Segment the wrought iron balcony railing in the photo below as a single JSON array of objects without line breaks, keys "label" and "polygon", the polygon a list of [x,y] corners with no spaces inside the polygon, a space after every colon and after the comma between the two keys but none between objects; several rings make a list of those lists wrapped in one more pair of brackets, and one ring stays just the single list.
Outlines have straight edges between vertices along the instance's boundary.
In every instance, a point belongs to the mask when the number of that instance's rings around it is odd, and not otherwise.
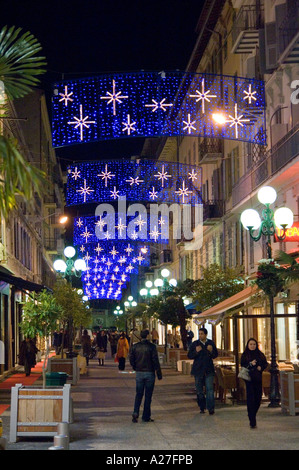
[{"label": "wrought iron balcony railing", "polygon": [[262,4],[259,8],[255,5],[243,5],[240,9],[234,24],[232,31],[232,52],[240,54],[241,53],[250,53],[254,51],[256,47],[259,43],[259,30],[264,27],[264,10]]}]

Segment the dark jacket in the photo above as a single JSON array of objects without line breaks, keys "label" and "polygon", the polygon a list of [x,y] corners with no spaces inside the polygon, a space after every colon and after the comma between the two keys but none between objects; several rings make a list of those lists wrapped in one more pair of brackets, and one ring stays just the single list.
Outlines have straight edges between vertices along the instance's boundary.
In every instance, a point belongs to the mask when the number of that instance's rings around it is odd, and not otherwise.
[{"label": "dark jacket", "polygon": [[134,344],[131,349],[129,359],[130,359],[130,363],[133,369],[138,372],[157,372],[157,376],[159,379],[162,378],[162,374],[158,356],[156,345],[145,339],[139,342]]},{"label": "dark jacket", "polygon": [[18,365],[25,365],[26,361],[30,367],[32,367],[36,365],[36,355],[39,350],[36,347],[33,341],[31,340],[30,339],[28,343],[26,340],[23,340],[20,346],[19,359],[18,363],[20,364]]},{"label": "dark jacket", "polygon": [[100,350],[100,351],[107,352],[107,335],[102,335],[99,333],[98,333],[96,338],[96,342],[98,347]]},{"label": "dark jacket", "polygon": [[[248,351],[243,353],[241,357],[241,367],[245,367],[248,368],[249,372],[252,382],[262,382],[262,372],[268,367],[268,363],[266,358],[264,354],[260,351],[259,350],[255,350],[253,351]],[[257,361],[256,365],[254,366],[250,364],[253,360]],[[261,367],[261,370],[258,370],[257,367]]]},{"label": "dark jacket", "polygon": [[[191,345],[188,352],[188,359],[194,359],[193,365],[191,370],[191,374],[195,376],[199,376],[203,377],[206,375],[215,374],[215,371],[213,361],[218,356],[218,352],[216,347],[213,341],[208,338],[205,344],[198,340],[194,341]],[[211,345],[213,349],[212,352],[208,351],[207,346]],[[197,353],[196,349],[197,346],[201,346],[202,350]]]}]

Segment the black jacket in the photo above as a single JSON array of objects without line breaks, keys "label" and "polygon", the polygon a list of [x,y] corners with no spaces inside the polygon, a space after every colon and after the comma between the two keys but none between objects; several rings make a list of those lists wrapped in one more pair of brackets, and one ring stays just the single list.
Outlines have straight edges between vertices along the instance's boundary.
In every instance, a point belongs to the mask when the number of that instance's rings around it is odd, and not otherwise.
[{"label": "black jacket", "polygon": [[145,339],[137,343],[132,346],[129,357],[131,366],[135,371],[140,372],[157,372],[157,376],[159,379],[162,378],[162,374],[157,351],[156,345]]},{"label": "black jacket", "polygon": [[[218,352],[216,346],[212,340],[207,339],[205,344],[198,340],[194,341],[191,345],[188,352],[188,359],[194,359],[193,365],[191,371],[191,375],[197,375],[203,377],[209,374],[215,374],[215,371],[213,361],[214,358],[218,357]],[[202,346],[202,350],[198,352],[196,350],[196,346]],[[210,344],[213,349],[211,353],[207,348]]]},{"label": "black jacket", "polygon": [[[244,352],[241,357],[241,367],[243,367],[248,368],[249,372],[252,382],[262,382],[262,372],[268,367],[268,363],[266,358],[264,354],[260,351],[249,351],[246,353]],[[256,365],[254,366],[250,364],[253,360],[257,361]],[[261,370],[256,369],[260,366]]]}]

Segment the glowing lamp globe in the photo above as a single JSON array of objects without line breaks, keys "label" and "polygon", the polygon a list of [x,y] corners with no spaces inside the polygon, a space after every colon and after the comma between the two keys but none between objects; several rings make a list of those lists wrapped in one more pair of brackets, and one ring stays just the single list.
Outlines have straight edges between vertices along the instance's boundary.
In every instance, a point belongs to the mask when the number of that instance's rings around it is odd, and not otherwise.
[{"label": "glowing lamp globe", "polygon": [[136,307],[137,306],[137,302],[135,301],[133,301],[132,304],[133,307]]},{"label": "glowing lamp globe", "polygon": [[148,288],[151,288],[153,284],[152,281],[149,280],[145,282],[145,286]]},{"label": "glowing lamp globe", "polygon": [[277,197],[277,193],[276,193],[275,189],[269,186],[263,186],[258,192],[258,196],[257,194],[258,199],[261,203],[265,205],[268,204],[273,204],[275,201]]},{"label": "glowing lamp globe", "polygon": [[163,285],[163,280],[158,278],[158,280],[157,278],[154,282],[155,287],[162,287]]},{"label": "glowing lamp globe", "polygon": [[130,301],[134,300],[133,299],[133,296],[129,296],[128,299]]},{"label": "glowing lamp globe", "polygon": [[293,224],[294,219],[293,212],[288,208],[280,208],[275,211],[274,216],[275,225],[279,228],[291,228]]},{"label": "glowing lamp globe", "polygon": [[148,292],[148,290],[144,288],[140,290],[140,295],[142,296],[146,296]]},{"label": "glowing lamp globe", "polygon": [[84,301],[88,301],[88,299],[89,301],[88,296],[83,296],[82,299]]},{"label": "glowing lamp globe", "polygon": [[86,262],[82,259],[77,259],[74,264],[75,269],[78,271],[85,271],[87,269]]},{"label": "glowing lamp globe", "polygon": [[170,271],[169,270],[165,268],[165,270],[164,268],[161,272],[162,277],[168,277],[170,275]]},{"label": "glowing lamp globe", "polygon": [[66,271],[66,267],[67,267],[65,262],[62,260],[55,260],[55,262],[53,264],[54,269],[59,272],[64,272]]},{"label": "glowing lamp globe", "polygon": [[76,251],[74,247],[70,246],[69,246],[64,249],[64,254],[67,258],[71,258],[75,255]]},{"label": "glowing lamp globe", "polygon": [[150,294],[153,296],[160,294],[159,293],[158,289],[156,288],[154,288],[150,290]]},{"label": "glowing lamp globe", "polygon": [[241,222],[243,226],[248,231],[250,226],[253,230],[257,230],[260,227],[261,223],[261,219],[259,214],[258,213],[258,212],[253,209],[246,209],[241,215]]},{"label": "glowing lamp globe", "polygon": [[176,287],[177,285],[177,280],[175,279],[171,279],[169,282],[169,283],[171,286]]},{"label": "glowing lamp globe", "polygon": [[226,118],[224,114],[220,112],[217,112],[212,114],[212,118],[216,124],[223,125],[226,123]]},{"label": "glowing lamp globe", "polygon": [[129,307],[130,305],[131,304],[127,301],[125,301],[124,304],[125,307]]}]

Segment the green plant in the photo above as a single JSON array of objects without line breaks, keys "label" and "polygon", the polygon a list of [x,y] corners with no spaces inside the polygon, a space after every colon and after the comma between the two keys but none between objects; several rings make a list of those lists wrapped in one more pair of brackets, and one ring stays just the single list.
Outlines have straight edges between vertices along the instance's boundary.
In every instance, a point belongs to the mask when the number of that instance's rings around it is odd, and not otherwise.
[{"label": "green plant", "polygon": [[[0,79],[5,87],[1,94],[0,113],[0,121],[4,122],[10,118],[7,109],[7,99],[13,100],[22,97],[31,92],[33,86],[39,83],[37,76],[45,72],[45,58],[35,55],[41,51],[41,46],[35,37],[29,32],[20,35],[22,29],[14,26],[10,27],[4,26],[0,32]],[[46,178],[45,174],[37,168],[32,165],[24,158],[16,140],[4,135],[0,135],[0,212],[5,219],[11,211],[17,207],[17,195],[28,201],[32,200],[35,192],[40,195],[45,188]]]},{"label": "green plant", "polygon": [[281,266],[272,259],[263,259],[265,260],[260,260],[256,274],[256,278],[254,282],[266,295],[275,297],[279,292],[283,290],[284,282],[281,276],[282,270]]},{"label": "green plant", "polygon": [[46,381],[45,376],[47,362],[49,355],[49,338],[56,328],[62,314],[62,308],[57,302],[52,293],[44,290],[37,294],[33,294],[33,297],[28,299],[23,305],[22,321],[20,325],[20,328],[24,336],[32,339],[38,336],[46,339],[46,350],[45,359],[43,365],[43,387],[45,388]]}]

